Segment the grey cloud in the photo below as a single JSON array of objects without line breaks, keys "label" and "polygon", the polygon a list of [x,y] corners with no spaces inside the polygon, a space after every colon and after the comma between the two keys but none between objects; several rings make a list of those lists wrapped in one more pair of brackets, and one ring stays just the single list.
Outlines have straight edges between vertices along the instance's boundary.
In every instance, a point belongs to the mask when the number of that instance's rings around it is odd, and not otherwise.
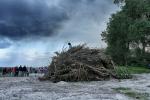
[{"label": "grey cloud", "polygon": [[[86,43],[91,47],[106,47],[102,41],[100,35],[101,31],[105,30],[107,21],[108,21],[111,14],[116,12],[119,8],[113,4],[113,0],[0,0],[0,35],[0,39],[4,37],[9,37],[7,38],[15,40],[22,39],[18,41],[13,41],[12,45],[14,45],[9,49],[10,53],[8,54],[10,58],[2,61],[0,61],[0,65],[10,65],[27,64],[35,66],[42,65],[46,65],[50,64],[48,60],[53,56],[53,51],[61,51],[64,46],[68,48],[67,42],[71,42],[73,46],[74,45],[82,43]],[[45,55],[45,56],[35,58],[31,61],[26,60],[26,58],[29,58],[24,56],[23,53],[31,51],[29,50],[43,51],[39,53]],[[31,38],[41,37],[35,40],[29,39]],[[17,2],[18,7],[13,8]],[[2,8],[6,8],[3,11]],[[18,10],[12,10],[12,8]],[[38,58],[38,63],[37,61]]]},{"label": "grey cloud", "polygon": [[0,0],[0,36],[3,37],[7,37],[14,40],[19,39],[21,39],[27,37],[29,38],[31,35],[31,37],[38,36],[50,36],[55,34],[57,30],[61,27],[61,23],[69,18],[65,12],[59,8],[54,6],[49,7],[44,0]]},{"label": "grey cloud", "polygon": [[67,14],[71,16],[71,19],[66,23],[65,24],[63,29],[62,30],[62,34],[60,34],[60,39],[67,40],[72,40],[76,42],[82,42],[91,43],[91,41],[95,41],[96,44],[104,44],[100,39],[100,33],[105,30],[107,22],[108,22],[110,15],[118,10],[118,8],[117,6],[113,4],[113,0],[61,0],[62,3],[61,4],[62,8],[65,8],[66,11],[71,13]]},{"label": "grey cloud", "polygon": [[10,47],[11,45],[11,43],[5,42],[0,42],[0,49],[4,49]]},{"label": "grey cloud", "polygon": [[[59,33],[59,31],[64,24],[63,22],[72,19],[79,13],[81,18],[78,20],[85,18],[90,20],[90,18],[96,19],[96,21],[100,21],[98,17],[103,14],[108,10],[110,5],[113,2],[110,0],[57,0],[59,1],[57,6],[53,6],[53,5],[50,6],[46,3],[50,2],[54,2],[50,0],[0,0],[0,36],[3,37],[7,37],[13,40],[17,40],[26,38],[43,37],[50,37]],[[81,17],[82,12],[84,12],[82,16]],[[85,8],[85,9],[82,8],[86,7]]]},{"label": "grey cloud", "polygon": [[12,42],[7,39],[3,38],[5,39],[1,39],[0,42],[0,49],[2,49],[9,48],[12,44]]}]

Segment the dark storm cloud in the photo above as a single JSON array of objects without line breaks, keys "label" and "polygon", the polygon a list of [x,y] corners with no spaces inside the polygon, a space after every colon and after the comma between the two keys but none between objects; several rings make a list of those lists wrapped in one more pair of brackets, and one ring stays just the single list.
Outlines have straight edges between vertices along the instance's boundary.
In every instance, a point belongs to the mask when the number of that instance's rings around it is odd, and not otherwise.
[{"label": "dark storm cloud", "polygon": [[[2,37],[6,37],[13,40],[17,40],[26,38],[43,37],[51,36],[58,32],[58,30],[62,27],[62,23],[67,20],[73,18],[74,15],[83,11],[79,11],[82,10],[82,6],[86,6],[87,8],[87,12],[86,17],[85,14],[82,16],[88,18],[92,16],[96,15],[96,13],[103,14],[100,12],[104,12],[107,8],[108,10],[110,8],[108,6],[98,5],[100,4],[107,3],[107,5],[110,5],[111,1],[112,0],[53,0],[55,1],[49,0],[0,0],[0,36]],[[50,5],[49,7],[48,3],[54,2],[57,1],[58,1],[58,5]],[[97,7],[99,6],[104,6],[102,7]]]},{"label": "dark storm cloud", "polygon": [[45,0],[0,0],[0,36],[9,38],[13,40],[20,39],[31,36],[31,37],[38,36],[50,36],[54,34],[61,26],[61,23],[66,20],[68,19],[68,17],[66,13],[61,9],[57,7],[53,6],[50,6],[50,7],[46,4]]},{"label": "dark storm cloud", "polygon": [[[67,42],[71,42],[73,46],[82,43],[87,43],[91,47],[105,47],[100,39],[100,35],[101,31],[105,30],[107,21],[109,20],[110,15],[118,10],[118,7],[113,4],[113,0],[0,0],[0,58],[0,66],[14,66],[22,64],[32,66],[39,66],[48,65],[50,61],[51,57],[53,57],[55,51],[61,51],[63,47],[68,48]],[[37,38],[37,36],[41,38],[34,39],[32,38]]]}]

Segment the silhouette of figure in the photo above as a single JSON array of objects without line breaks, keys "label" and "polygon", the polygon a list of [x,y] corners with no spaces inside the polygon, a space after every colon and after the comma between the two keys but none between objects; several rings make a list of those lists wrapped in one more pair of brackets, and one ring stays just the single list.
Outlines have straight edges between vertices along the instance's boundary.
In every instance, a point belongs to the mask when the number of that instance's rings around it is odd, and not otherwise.
[{"label": "silhouette of figure", "polygon": [[2,73],[3,76],[5,76],[6,72],[6,68],[3,68]]},{"label": "silhouette of figure", "polygon": [[22,77],[23,75],[23,69],[21,65],[20,64],[19,71],[19,76]]},{"label": "silhouette of figure", "polygon": [[68,46],[69,44],[69,49],[73,48],[72,47],[72,45],[69,41]]},{"label": "silhouette of figure", "polygon": [[25,65],[22,69],[23,73],[23,76],[27,76],[27,69]]},{"label": "silhouette of figure", "polygon": [[16,69],[15,76],[18,77],[19,72],[19,68],[17,67],[14,68]]}]

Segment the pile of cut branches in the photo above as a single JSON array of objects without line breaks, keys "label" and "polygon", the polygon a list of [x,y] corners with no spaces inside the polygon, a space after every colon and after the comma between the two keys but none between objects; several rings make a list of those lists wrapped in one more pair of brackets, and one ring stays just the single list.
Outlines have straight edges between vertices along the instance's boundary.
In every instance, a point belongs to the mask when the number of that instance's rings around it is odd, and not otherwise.
[{"label": "pile of cut branches", "polygon": [[114,70],[115,69],[114,66],[113,62],[110,57],[105,54],[104,51],[105,50],[95,49],[91,49],[87,47],[84,45],[77,45],[79,46],[75,46],[68,50],[60,52],[62,53],[55,52],[56,54],[57,55],[52,58],[52,61],[49,67],[49,72],[44,77],[44,79],[47,79],[53,81],[53,82],[66,81],[72,82],[73,81],[95,81],[104,80],[115,77]]}]

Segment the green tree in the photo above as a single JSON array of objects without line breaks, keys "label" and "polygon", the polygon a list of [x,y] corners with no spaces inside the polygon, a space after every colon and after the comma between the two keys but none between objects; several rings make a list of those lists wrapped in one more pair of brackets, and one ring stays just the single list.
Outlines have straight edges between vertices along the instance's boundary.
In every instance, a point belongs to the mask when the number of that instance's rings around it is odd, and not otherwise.
[{"label": "green tree", "polygon": [[[105,30],[102,34],[103,39],[108,45],[107,49],[107,53],[110,54],[115,62],[120,65],[124,65],[129,63],[130,58],[135,57],[142,57],[140,59],[146,60],[144,58],[146,54],[145,51],[145,49],[148,45],[149,47],[150,35],[150,19],[149,15],[150,11],[150,0],[116,0],[119,1],[115,3],[124,2],[124,5],[122,6],[122,10],[112,15],[108,24],[106,31]],[[135,53],[140,51],[140,56],[139,55],[139,53]]]},{"label": "green tree", "polygon": [[102,36],[105,41],[108,45],[107,52],[108,53],[112,56],[113,60],[118,64],[122,64],[125,65],[127,60],[126,60],[128,57],[129,49],[129,45],[128,34],[125,33],[128,33],[128,27],[132,21],[127,17],[126,16],[124,13],[120,12],[116,13],[118,14],[113,14],[111,18],[110,17],[110,22],[108,24],[107,29],[106,31],[102,33]]}]

